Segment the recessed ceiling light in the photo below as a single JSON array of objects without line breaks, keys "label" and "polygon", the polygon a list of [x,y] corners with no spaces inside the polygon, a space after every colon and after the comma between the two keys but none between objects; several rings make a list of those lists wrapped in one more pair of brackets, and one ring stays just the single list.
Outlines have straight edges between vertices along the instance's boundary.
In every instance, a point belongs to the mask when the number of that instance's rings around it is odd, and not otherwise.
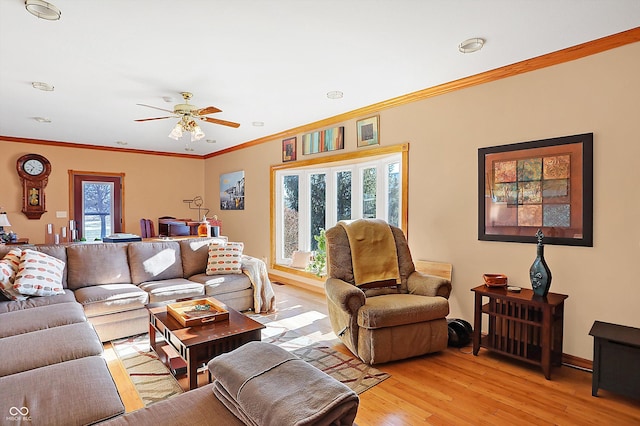
[{"label": "recessed ceiling light", "polygon": [[252,122],[252,125],[256,127],[260,127],[264,126],[264,122],[259,121],[256,121]]},{"label": "recessed ceiling light", "polygon": [[116,144],[123,146],[129,145],[128,144],[128,142],[124,141],[116,141]]},{"label": "recessed ceiling light", "polygon": [[49,20],[59,20],[61,16],[61,11],[55,6],[45,1],[39,0],[25,0],[25,7],[28,12],[37,17],[42,19]]},{"label": "recessed ceiling light", "polygon": [[54,86],[44,82],[32,82],[32,87],[39,90],[46,91],[54,91]]},{"label": "recessed ceiling light", "polygon": [[42,117],[34,117],[34,121],[35,120],[41,123],[49,123],[53,122],[48,118]]},{"label": "recessed ceiling light", "polygon": [[472,38],[464,41],[459,44],[458,49],[461,53],[472,53],[478,51],[484,46],[485,40],[481,38]]},{"label": "recessed ceiling light", "polygon": [[206,142],[209,143],[216,143],[216,140],[210,139],[206,139]]},{"label": "recessed ceiling light", "polygon": [[343,98],[344,95],[342,91],[331,91],[326,94],[327,98],[332,99],[339,99]]}]

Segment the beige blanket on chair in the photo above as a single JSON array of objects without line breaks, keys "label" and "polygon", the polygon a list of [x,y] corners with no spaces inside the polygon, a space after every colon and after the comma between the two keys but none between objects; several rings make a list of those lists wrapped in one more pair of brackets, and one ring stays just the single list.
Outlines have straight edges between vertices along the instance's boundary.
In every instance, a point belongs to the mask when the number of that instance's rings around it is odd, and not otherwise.
[{"label": "beige blanket on chair", "polygon": [[274,426],[289,426],[352,425],[356,415],[359,403],[359,396],[345,385],[278,346],[263,342],[250,342],[233,351],[214,358],[208,365],[210,371],[215,377],[213,391],[215,396],[232,412],[247,425]]},{"label": "beige blanket on chair", "polygon": [[392,231],[387,223],[378,219],[359,219],[351,222],[345,221],[338,222],[346,231],[351,250],[353,272],[356,286],[374,282],[395,280],[396,285],[401,282],[400,278],[396,246]]}]

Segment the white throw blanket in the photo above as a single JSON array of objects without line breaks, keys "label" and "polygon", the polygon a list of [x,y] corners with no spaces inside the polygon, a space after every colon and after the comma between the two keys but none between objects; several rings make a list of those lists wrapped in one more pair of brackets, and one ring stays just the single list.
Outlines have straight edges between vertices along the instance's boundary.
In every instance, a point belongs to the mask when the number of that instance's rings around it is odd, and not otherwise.
[{"label": "white throw blanket", "polygon": [[268,274],[265,262],[259,259],[247,255],[243,255],[241,261],[242,272],[248,276],[253,286],[254,296],[254,311],[257,313],[269,313],[275,311],[275,295]]}]

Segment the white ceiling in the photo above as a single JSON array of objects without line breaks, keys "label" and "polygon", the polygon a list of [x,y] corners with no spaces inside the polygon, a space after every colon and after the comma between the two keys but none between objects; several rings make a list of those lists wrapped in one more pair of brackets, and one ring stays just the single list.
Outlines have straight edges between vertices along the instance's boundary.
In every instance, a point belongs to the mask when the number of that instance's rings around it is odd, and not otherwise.
[{"label": "white ceiling", "polygon": [[[117,141],[126,141],[126,148],[184,154],[187,145],[195,150],[189,153],[203,155],[403,95],[640,26],[640,0],[237,0],[49,0],[63,12],[60,21],[43,21],[26,12],[23,0],[0,0],[0,135],[114,147]],[[238,129],[200,122],[207,138],[213,142],[168,139],[168,133],[178,119],[137,122],[133,119],[166,116],[164,112],[136,105],[140,103],[171,110],[181,100],[179,91],[193,92],[192,104],[201,107],[212,105],[223,110],[212,117],[241,123]],[[457,44],[471,36],[487,39],[483,51],[471,54],[459,54]],[[39,81],[55,85],[53,93],[33,89],[30,83]],[[341,100],[329,100],[325,94],[336,89],[345,93]],[[52,123],[38,123],[33,117],[48,117]],[[265,122],[263,128],[251,125],[255,121]],[[162,97],[172,97],[169,104]]]}]

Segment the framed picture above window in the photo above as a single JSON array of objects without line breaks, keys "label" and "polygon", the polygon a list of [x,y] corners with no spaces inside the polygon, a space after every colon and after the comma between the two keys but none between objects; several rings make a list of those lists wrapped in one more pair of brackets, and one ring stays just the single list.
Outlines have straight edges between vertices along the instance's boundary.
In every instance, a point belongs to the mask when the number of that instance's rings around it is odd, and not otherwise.
[{"label": "framed picture above window", "polygon": [[535,235],[539,228],[543,231],[545,244],[551,244],[593,247],[593,133],[588,133],[549,139],[483,148],[478,149],[478,240],[536,243],[537,239]]},{"label": "framed picture above window", "polygon": [[311,133],[303,134],[302,139],[302,154],[304,155],[344,149],[344,126],[331,128],[320,131],[316,131]]},{"label": "framed picture above window", "polygon": [[282,162],[295,161],[296,159],[296,147],[297,137],[293,137],[291,138],[287,138],[282,141]]},{"label": "framed picture above window", "polygon": [[356,125],[357,129],[357,146],[360,147],[380,144],[379,135],[379,116],[374,116],[361,120],[357,121]]}]

